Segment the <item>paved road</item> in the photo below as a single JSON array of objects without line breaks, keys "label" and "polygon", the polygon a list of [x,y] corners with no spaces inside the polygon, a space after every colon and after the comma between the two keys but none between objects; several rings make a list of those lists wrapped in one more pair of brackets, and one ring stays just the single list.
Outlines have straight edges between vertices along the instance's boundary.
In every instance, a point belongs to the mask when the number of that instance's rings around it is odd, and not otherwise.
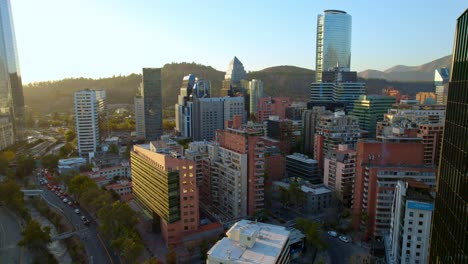
[{"label": "paved road", "polygon": [[332,264],[344,264],[350,262],[350,257],[355,254],[366,253],[369,251],[354,243],[345,243],[341,241],[337,238],[331,237],[324,232],[322,236],[323,239],[329,246],[327,250],[329,256]]},{"label": "paved road", "polygon": [[[85,246],[86,251],[89,259],[89,263],[97,263],[101,264],[110,263],[118,263],[118,259],[107,250],[98,234],[96,224],[89,215],[86,215],[84,211],[79,215],[74,212],[75,207],[71,207],[62,202],[59,197],[43,186],[42,188],[44,191],[42,198],[49,202],[49,206],[54,207],[62,211],[65,216],[72,225],[78,230],[78,234]],[[87,218],[91,220],[91,224],[88,226],[84,225],[80,218],[84,213]]]},{"label": "paved road", "polygon": [[17,245],[21,238],[21,228],[16,218],[10,210],[3,206],[0,206],[0,263],[24,263],[23,249]]}]

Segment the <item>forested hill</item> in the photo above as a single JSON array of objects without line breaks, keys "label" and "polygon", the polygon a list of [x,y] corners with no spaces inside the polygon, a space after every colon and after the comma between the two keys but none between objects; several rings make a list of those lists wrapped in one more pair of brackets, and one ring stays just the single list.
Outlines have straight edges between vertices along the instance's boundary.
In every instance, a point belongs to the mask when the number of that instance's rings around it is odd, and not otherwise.
[{"label": "forested hill", "polygon": [[[34,112],[50,113],[57,112],[73,112],[73,92],[82,89],[105,89],[109,104],[133,104],[133,98],[136,94],[141,81],[141,74],[132,74],[127,76],[116,76],[98,79],[80,78],[72,78],[56,81],[31,83],[24,86],[25,103]],[[265,84],[265,95],[270,96],[289,96],[297,100],[308,101],[310,83],[314,81],[315,72],[308,69],[291,66],[278,66],[264,69],[260,71],[248,72],[248,79],[262,79]],[[173,63],[165,65],[162,69],[163,81],[163,103],[165,108],[172,110],[177,99],[183,76],[191,73],[203,78],[211,80],[213,96],[218,96],[225,73],[208,66],[192,63]],[[403,93],[413,95],[418,91],[427,91],[434,89],[431,82],[394,82],[383,80],[370,79],[366,80],[367,86],[367,94],[379,94],[384,87],[391,86],[401,89]]]}]

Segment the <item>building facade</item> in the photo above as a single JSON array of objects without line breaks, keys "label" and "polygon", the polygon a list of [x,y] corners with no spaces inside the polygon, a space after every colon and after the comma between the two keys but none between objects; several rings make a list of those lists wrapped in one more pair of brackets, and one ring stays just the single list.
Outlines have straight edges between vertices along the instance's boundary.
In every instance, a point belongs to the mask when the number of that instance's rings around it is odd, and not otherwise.
[{"label": "building facade", "polygon": [[277,116],[281,119],[286,119],[286,109],[290,104],[290,97],[266,97],[264,98],[260,98],[258,102],[258,123],[262,123],[268,120],[270,116]]},{"label": "building facade", "polygon": [[[0,2],[0,89],[0,115],[10,117],[2,121],[2,130],[10,131],[10,125],[6,124],[6,122],[10,122],[13,129],[13,137],[16,142],[24,139],[24,102],[23,89],[16,44],[15,30],[14,29],[10,0],[5,0]],[[9,134],[12,132],[7,132],[7,134],[0,139],[5,144],[11,145],[11,140],[9,140]],[[0,144],[0,150],[3,149]]]},{"label": "building facade", "polygon": [[311,159],[307,156],[303,154],[298,153],[294,153],[294,154],[286,156],[285,177],[300,178],[308,181],[314,184],[322,183],[322,179],[319,175],[318,162],[315,160]]},{"label": "building facade", "polygon": [[74,93],[74,103],[76,131],[78,143],[78,152],[80,156],[86,156],[91,152],[96,152],[100,146],[102,133],[105,127],[106,117],[106,94],[104,90],[82,90]]},{"label": "building facade", "polygon": [[163,133],[162,120],[162,81],[161,68],[143,68],[141,92],[141,96],[143,97],[144,105],[144,120],[145,136],[145,140],[148,141],[158,140]]},{"label": "building facade", "polygon": [[457,19],[452,66],[447,103],[447,110],[438,177],[430,251],[430,263],[462,263],[468,261],[468,249],[467,245],[468,229],[468,219],[467,215],[468,209],[468,197],[466,192],[468,188],[466,179],[468,154],[468,146],[467,142],[468,134],[468,67],[466,58],[468,47],[468,9]]},{"label": "building facade", "polygon": [[[433,101],[435,104],[436,100],[436,93],[432,92],[418,92],[416,95],[416,100],[419,101],[420,104],[427,104],[427,102]],[[434,99],[428,101],[429,98]]]},{"label": "building facade", "polygon": [[254,115],[256,119],[256,117],[258,113],[258,109],[259,99],[264,97],[264,82],[261,80],[254,79],[249,82],[249,88],[250,102],[249,113],[251,116]]},{"label": "building facade", "polygon": [[316,128],[320,120],[320,116],[324,115],[331,114],[331,112],[327,111],[324,106],[315,106],[311,108],[313,109],[305,110],[303,114],[303,135],[304,149],[303,147],[304,154],[314,157],[314,143]]},{"label": "building facade", "polygon": [[144,113],[145,115],[144,106],[144,98],[140,96],[136,96],[134,99],[135,123],[135,128],[136,132],[135,136],[138,138],[143,139],[145,138],[145,130]]},{"label": "building facade", "polygon": [[395,97],[388,96],[382,95],[361,95],[354,103],[353,109],[350,114],[358,117],[359,123],[360,128],[367,131],[370,138],[374,138],[376,134],[376,130],[377,122],[383,121],[384,115],[392,106],[395,102]]},{"label": "building facade", "polygon": [[439,68],[435,70],[434,80],[436,99],[437,104],[443,105],[447,105],[448,87],[449,79],[450,75],[449,73],[449,69],[445,68]]},{"label": "building facade", "polygon": [[14,144],[15,140],[14,133],[13,122],[11,122],[11,119],[9,115],[2,115],[4,116],[0,116],[0,150],[2,150]]},{"label": "building facade", "polygon": [[336,10],[325,10],[323,14],[319,14],[317,18],[316,56],[316,82],[322,82],[322,72],[334,67],[339,67],[350,70],[351,58],[351,41],[352,21],[352,17],[344,11]]}]

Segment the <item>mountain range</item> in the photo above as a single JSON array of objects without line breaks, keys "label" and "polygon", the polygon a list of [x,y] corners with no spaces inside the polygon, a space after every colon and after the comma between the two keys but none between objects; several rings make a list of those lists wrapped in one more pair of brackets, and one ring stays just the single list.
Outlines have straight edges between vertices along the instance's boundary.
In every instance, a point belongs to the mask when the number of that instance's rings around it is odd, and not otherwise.
[{"label": "mountain range", "polygon": [[[24,85],[25,104],[32,113],[73,112],[73,92],[83,89],[106,89],[108,104],[133,104],[133,99],[136,94],[141,81],[141,74],[131,74],[126,76],[115,76],[97,79],[83,78],[69,78],[57,81],[35,82]],[[390,86],[400,90],[404,94],[413,96],[420,91],[434,91],[433,81],[434,69],[440,67],[449,67],[451,63],[451,56],[447,56],[428,63],[415,67],[399,65],[384,71],[368,70],[359,73],[360,80],[366,82],[366,94],[380,94],[383,89]],[[308,101],[310,94],[309,86],[315,79],[315,71],[309,69],[286,65],[271,67],[258,71],[248,72],[247,79],[259,79],[264,81],[265,96],[288,96],[299,101]],[[221,87],[225,72],[219,71],[209,66],[193,63],[171,63],[163,66],[162,71],[162,86],[163,104],[166,110],[173,111],[181,85],[183,76],[191,73],[196,76],[211,80],[211,96],[219,96]]]}]

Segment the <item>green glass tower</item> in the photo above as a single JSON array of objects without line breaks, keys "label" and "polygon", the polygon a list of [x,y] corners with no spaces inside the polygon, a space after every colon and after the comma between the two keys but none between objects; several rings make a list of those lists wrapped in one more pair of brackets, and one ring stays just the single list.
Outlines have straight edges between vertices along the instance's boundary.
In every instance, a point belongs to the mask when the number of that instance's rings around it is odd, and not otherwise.
[{"label": "green glass tower", "polygon": [[368,131],[370,138],[374,138],[376,134],[376,126],[378,121],[383,121],[383,116],[392,106],[396,101],[395,97],[383,95],[361,95],[358,100],[354,101],[353,109],[350,114],[358,117],[360,129]]},{"label": "green glass tower", "polygon": [[468,8],[457,20],[453,55],[452,74],[449,85],[444,133],[442,143],[442,148],[437,186],[434,215],[433,219],[430,245],[430,263],[468,263],[468,136]]}]

